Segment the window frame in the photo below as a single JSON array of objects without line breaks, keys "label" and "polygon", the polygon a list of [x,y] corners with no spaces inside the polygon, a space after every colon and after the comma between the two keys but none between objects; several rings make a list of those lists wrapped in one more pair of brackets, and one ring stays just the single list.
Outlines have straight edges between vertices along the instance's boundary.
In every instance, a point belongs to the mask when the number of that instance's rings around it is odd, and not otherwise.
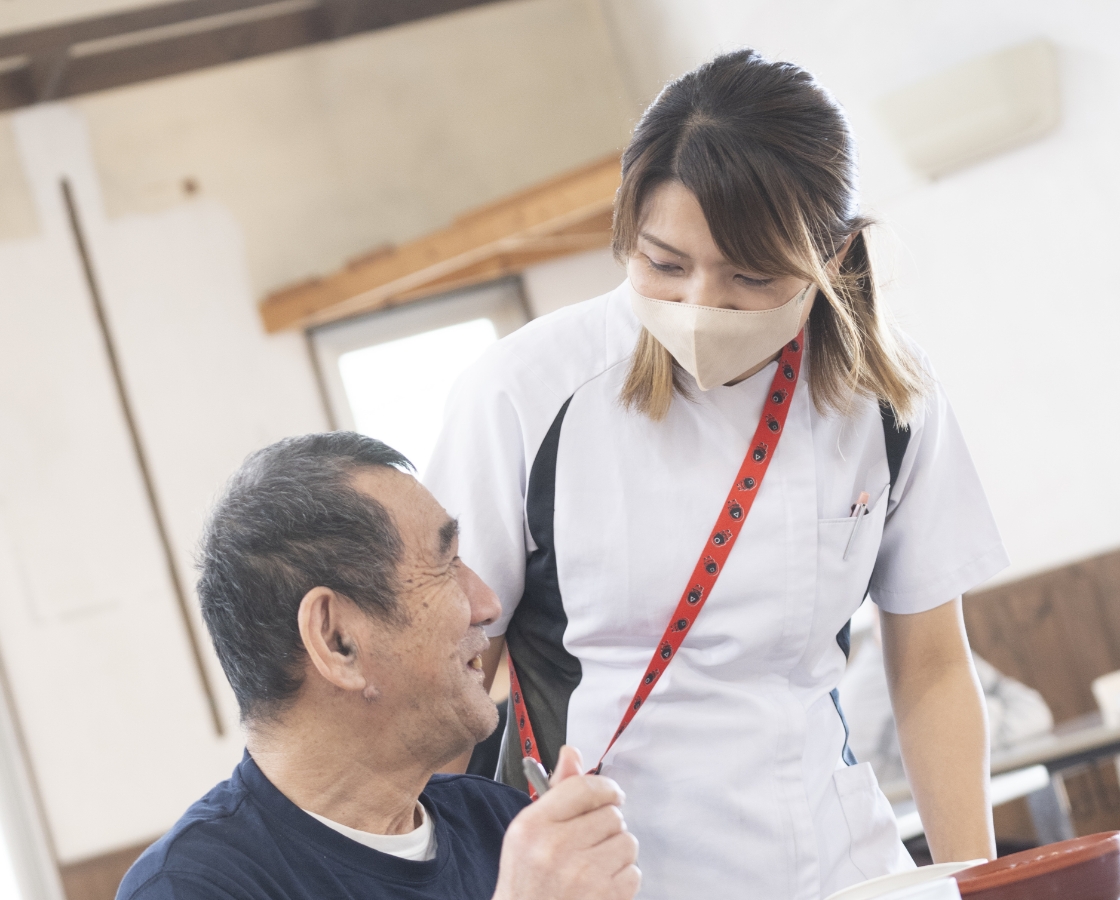
[{"label": "window frame", "polygon": [[309,340],[334,426],[340,430],[356,430],[354,417],[341,375],[339,360],[346,353],[482,318],[491,319],[500,340],[532,319],[519,277],[512,277],[411,302],[309,330]]}]

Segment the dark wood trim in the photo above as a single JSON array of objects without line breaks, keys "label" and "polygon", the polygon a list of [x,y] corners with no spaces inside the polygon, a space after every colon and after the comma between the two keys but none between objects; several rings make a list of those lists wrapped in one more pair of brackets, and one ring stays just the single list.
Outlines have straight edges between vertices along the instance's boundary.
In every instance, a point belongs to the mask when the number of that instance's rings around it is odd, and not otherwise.
[{"label": "dark wood trim", "polygon": [[332,40],[489,3],[498,0],[181,0],[171,3],[7,35],[0,37],[0,110],[104,90]]},{"label": "dark wood trim", "polygon": [[60,866],[60,875],[67,900],[114,900],[120,882],[130,867],[151,842],[141,844],[77,862]]},{"label": "dark wood trim", "polygon": [[108,362],[146,495],[170,582],[181,617],[201,687],[207,702],[215,733],[221,737],[225,732],[217,697],[207,669],[197,629],[193,620],[187,593],[176,559],[166,522],[120,363],[114,337],[109,322],[79,213],[69,182],[63,179],[60,187],[76,250],[80,260]]}]

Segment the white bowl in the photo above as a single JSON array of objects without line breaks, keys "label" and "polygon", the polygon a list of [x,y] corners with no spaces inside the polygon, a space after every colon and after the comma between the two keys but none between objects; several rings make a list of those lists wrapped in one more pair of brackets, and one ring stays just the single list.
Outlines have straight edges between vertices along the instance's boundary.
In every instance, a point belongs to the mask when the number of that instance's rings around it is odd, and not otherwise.
[{"label": "white bowl", "polygon": [[900,888],[879,896],[879,900],[961,900],[958,883],[952,878],[948,877]]},{"label": "white bowl", "polygon": [[[965,862],[954,862],[931,865],[878,877],[844,889],[829,896],[826,900],[889,900],[904,900],[942,900],[957,900],[959,893],[955,880],[948,878],[952,874],[988,862],[982,859]],[[929,892],[921,891],[910,893],[906,889],[922,887],[929,885]],[[935,886],[930,883],[945,879],[952,884]]]}]

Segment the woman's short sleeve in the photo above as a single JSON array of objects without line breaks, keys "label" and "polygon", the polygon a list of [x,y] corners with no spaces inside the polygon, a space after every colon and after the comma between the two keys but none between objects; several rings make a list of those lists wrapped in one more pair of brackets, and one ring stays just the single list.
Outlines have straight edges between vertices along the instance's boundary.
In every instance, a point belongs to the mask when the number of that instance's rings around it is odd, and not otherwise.
[{"label": "woman's short sleeve", "polygon": [[943,604],[992,577],[1009,563],[993,516],[955,416],[940,384],[935,381],[921,416],[914,426],[897,482],[893,487],[881,544],[870,586],[870,595],[880,608],[891,613],[919,613]]}]

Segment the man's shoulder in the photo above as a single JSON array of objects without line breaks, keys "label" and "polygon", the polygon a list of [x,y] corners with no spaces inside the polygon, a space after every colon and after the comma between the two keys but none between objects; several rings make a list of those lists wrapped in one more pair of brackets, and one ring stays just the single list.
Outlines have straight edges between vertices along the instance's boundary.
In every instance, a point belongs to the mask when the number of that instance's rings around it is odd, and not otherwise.
[{"label": "man's shoulder", "polygon": [[513,818],[530,803],[527,795],[510,787],[477,775],[436,775],[429,781],[421,799],[433,812],[436,823],[437,841],[446,846],[461,868],[474,870],[476,880],[489,886],[490,892],[497,877],[497,869],[505,834]]},{"label": "man's shoulder", "polygon": [[[233,778],[220,784],[191,806],[167,834],[148,848],[127,873],[117,893],[117,900],[264,900],[275,895],[265,886],[284,882],[288,896],[307,896],[308,880],[314,881],[314,863],[321,855],[296,833],[296,844],[282,823],[276,823],[240,778],[240,768]],[[482,777],[469,775],[434,775],[424,791],[425,802],[457,837],[456,846],[475,857],[474,863],[485,868],[496,866],[502,837],[511,819],[530,802],[524,793]],[[279,875],[293,866],[304,867],[301,876],[285,879]],[[350,846],[348,841],[327,831],[326,837]],[[308,859],[293,860],[291,854]]]},{"label": "man's shoulder", "polygon": [[180,889],[191,883],[199,885],[199,896],[221,897],[224,882],[232,889],[236,874],[260,843],[254,839],[263,826],[247,807],[248,791],[236,778],[222,782],[191,806],[167,833],[145,850],[125,875],[117,894],[117,900],[194,896],[191,891]]}]

